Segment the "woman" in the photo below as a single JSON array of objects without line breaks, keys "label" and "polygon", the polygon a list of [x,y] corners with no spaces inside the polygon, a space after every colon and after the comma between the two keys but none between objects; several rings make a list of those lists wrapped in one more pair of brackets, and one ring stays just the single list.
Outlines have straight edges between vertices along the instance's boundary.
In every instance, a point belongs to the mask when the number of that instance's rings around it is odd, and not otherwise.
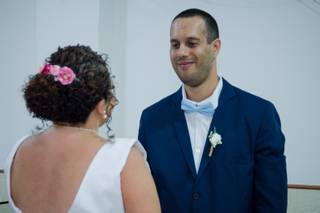
[{"label": "woman", "polygon": [[44,121],[51,121],[51,125],[37,133],[23,138],[14,147],[9,157],[6,170],[9,199],[12,206],[16,212],[44,213],[75,212],[73,213],[90,212],[94,213],[107,212],[117,213],[126,212],[160,212],[160,207],[154,183],[145,160],[145,152],[138,141],[130,139],[105,139],[98,134],[98,128],[110,119],[112,110],[116,103],[116,99],[113,94],[113,85],[108,67],[102,56],[93,51],[89,47],[77,45],[60,48],[49,57],[38,73],[30,77],[23,90],[27,108],[33,116]]}]

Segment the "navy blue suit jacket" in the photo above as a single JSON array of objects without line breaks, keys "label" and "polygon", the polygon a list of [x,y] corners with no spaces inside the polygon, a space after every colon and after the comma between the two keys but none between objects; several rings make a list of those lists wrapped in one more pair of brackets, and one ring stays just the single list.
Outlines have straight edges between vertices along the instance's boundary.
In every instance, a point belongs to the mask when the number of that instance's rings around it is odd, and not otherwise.
[{"label": "navy blue suit jacket", "polygon": [[214,114],[210,127],[209,132],[215,127],[217,132],[222,136],[222,144],[217,146],[211,157],[208,156],[210,145],[207,139],[198,173],[195,168],[188,130],[184,113],[181,109],[181,101],[182,97],[181,88],[176,92],[144,110],[140,119],[139,138],[147,152],[147,157],[157,188],[163,213],[249,213],[253,212],[278,213],[286,213],[287,201],[287,184],[286,163],[284,153],[284,143],[285,139],[281,129],[279,116],[273,104],[263,99],[236,88],[223,79],[223,87],[219,99],[219,105]]}]

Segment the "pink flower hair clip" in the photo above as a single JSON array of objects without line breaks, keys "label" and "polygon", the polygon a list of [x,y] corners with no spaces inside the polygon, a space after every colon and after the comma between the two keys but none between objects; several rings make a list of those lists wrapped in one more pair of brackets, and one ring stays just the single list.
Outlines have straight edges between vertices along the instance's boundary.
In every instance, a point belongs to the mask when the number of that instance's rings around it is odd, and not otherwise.
[{"label": "pink flower hair clip", "polygon": [[66,66],[62,67],[61,67],[57,65],[53,65],[48,63],[41,66],[40,71],[40,73],[46,75],[50,75],[54,76],[54,80],[57,81],[59,81],[62,85],[66,85],[70,84],[75,80],[76,76],[72,69]]}]

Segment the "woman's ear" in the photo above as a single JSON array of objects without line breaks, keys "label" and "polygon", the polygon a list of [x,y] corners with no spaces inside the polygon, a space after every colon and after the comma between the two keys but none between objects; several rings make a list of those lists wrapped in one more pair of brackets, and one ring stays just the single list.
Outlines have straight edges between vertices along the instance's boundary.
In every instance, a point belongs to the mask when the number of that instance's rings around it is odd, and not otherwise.
[{"label": "woman's ear", "polygon": [[96,106],[95,109],[98,113],[104,116],[105,114],[106,116],[106,103],[105,99],[103,99],[99,101]]}]

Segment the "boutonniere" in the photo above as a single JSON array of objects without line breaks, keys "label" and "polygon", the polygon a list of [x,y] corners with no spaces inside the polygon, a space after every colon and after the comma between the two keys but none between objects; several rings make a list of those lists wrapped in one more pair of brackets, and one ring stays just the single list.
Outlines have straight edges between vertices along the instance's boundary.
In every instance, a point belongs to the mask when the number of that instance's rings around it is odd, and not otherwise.
[{"label": "boutonniere", "polygon": [[214,131],[210,131],[210,133],[208,137],[209,141],[210,141],[211,145],[209,152],[209,157],[211,157],[214,149],[217,147],[215,146],[222,144],[222,138],[220,134],[218,133],[217,132],[215,127],[214,126]]}]

